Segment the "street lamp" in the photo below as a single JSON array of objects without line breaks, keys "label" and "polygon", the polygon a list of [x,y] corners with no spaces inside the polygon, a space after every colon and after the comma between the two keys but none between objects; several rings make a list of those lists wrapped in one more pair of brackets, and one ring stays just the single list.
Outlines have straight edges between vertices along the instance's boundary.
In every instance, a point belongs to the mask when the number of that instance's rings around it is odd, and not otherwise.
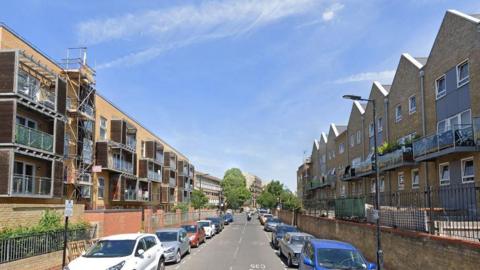
[{"label": "street lamp", "polygon": [[378,161],[377,148],[377,138],[376,115],[376,105],[375,100],[371,99],[365,99],[360,96],[356,95],[344,95],[343,98],[348,99],[355,101],[362,101],[371,102],[373,106],[373,111],[374,145],[374,155],[375,177],[375,191],[376,195],[374,207],[374,217],[376,220],[376,227],[377,249],[377,269],[380,270],[383,268],[383,252],[381,248],[380,227],[380,213],[379,208],[380,210],[379,203],[380,198],[379,189],[379,173],[377,159]]}]

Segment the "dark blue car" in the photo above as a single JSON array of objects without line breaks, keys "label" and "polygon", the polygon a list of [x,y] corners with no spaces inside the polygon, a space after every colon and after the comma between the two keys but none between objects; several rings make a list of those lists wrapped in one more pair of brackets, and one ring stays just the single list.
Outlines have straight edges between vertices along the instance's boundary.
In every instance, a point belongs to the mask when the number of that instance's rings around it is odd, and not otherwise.
[{"label": "dark blue car", "polygon": [[226,223],[232,223],[234,221],[233,216],[233,215],[228,213],[226,214],[225,214],[224,218]]},{"label": "dark blue car", "polygon": [[280,239],[282,239],[287,232],[296,232],[299,230],[295,227],[290,225],[283,224],[279,224],[281,225],[277,225],[275,229],[273,230],[272,235],[271,243],[273,248],[276,249],[278,249],[278,243]]},{"label": "dark blue car", "polygon": [[316,270],[339,269],[365,269],[372,270],[377,269],[376,264],[367,261],[357,248],[348,243],[338,241],[318,239],[311,239],[305,243],[300,256],[299,269],[302,270]]}]

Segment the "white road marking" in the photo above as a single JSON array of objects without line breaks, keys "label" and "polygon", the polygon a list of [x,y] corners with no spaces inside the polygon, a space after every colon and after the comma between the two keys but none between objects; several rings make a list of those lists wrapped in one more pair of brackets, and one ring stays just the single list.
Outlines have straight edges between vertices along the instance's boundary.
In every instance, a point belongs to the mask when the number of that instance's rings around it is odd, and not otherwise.
[{"label": "white road marking", "polygon": [[236,250],[235,250],[233,258],[236,259],[239,249],[239,246],[237,246]]}]

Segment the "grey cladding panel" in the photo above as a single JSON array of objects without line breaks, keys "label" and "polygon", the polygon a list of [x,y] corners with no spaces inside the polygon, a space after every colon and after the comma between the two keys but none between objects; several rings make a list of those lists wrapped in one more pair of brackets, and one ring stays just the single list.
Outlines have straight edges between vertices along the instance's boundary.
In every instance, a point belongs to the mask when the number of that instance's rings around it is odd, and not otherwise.
[{"label": "grey cladding panel", "polygon": [[456,74],[456,67],[452,68],[446,74],[446,82],[447,92],[445,96],[436,101],[436,111],[437,121],[440,121],[464,111],[471,107],[469,87],[471,87],[469,83],[458,88],[457,89]]},{"label": "grey cladding panel", "polygon": [[0,93],[4,93],[13,92],[14,84],[15,56],[15,52],[1,52],[0,55]]}]

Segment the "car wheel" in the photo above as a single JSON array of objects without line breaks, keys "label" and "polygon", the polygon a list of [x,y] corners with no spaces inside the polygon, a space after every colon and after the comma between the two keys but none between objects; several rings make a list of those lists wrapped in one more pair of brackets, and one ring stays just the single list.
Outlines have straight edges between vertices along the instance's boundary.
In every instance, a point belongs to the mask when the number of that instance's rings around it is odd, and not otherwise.
[{"label": "car wheel", "polygon": [[165,270],[165,261],[163,257],[161,257],[159,261],[157,266],[157,270]]},{"label": "car wheel", "polygon": [[179,250],[178,249],[175,259],[175,263],[180,263],[181,261],[181,254]]},{"label": "car wheel", "polygon": [[293,263],[292,262],[291,255],[288,255],[287,264],[288,267],[292,267]]}]

